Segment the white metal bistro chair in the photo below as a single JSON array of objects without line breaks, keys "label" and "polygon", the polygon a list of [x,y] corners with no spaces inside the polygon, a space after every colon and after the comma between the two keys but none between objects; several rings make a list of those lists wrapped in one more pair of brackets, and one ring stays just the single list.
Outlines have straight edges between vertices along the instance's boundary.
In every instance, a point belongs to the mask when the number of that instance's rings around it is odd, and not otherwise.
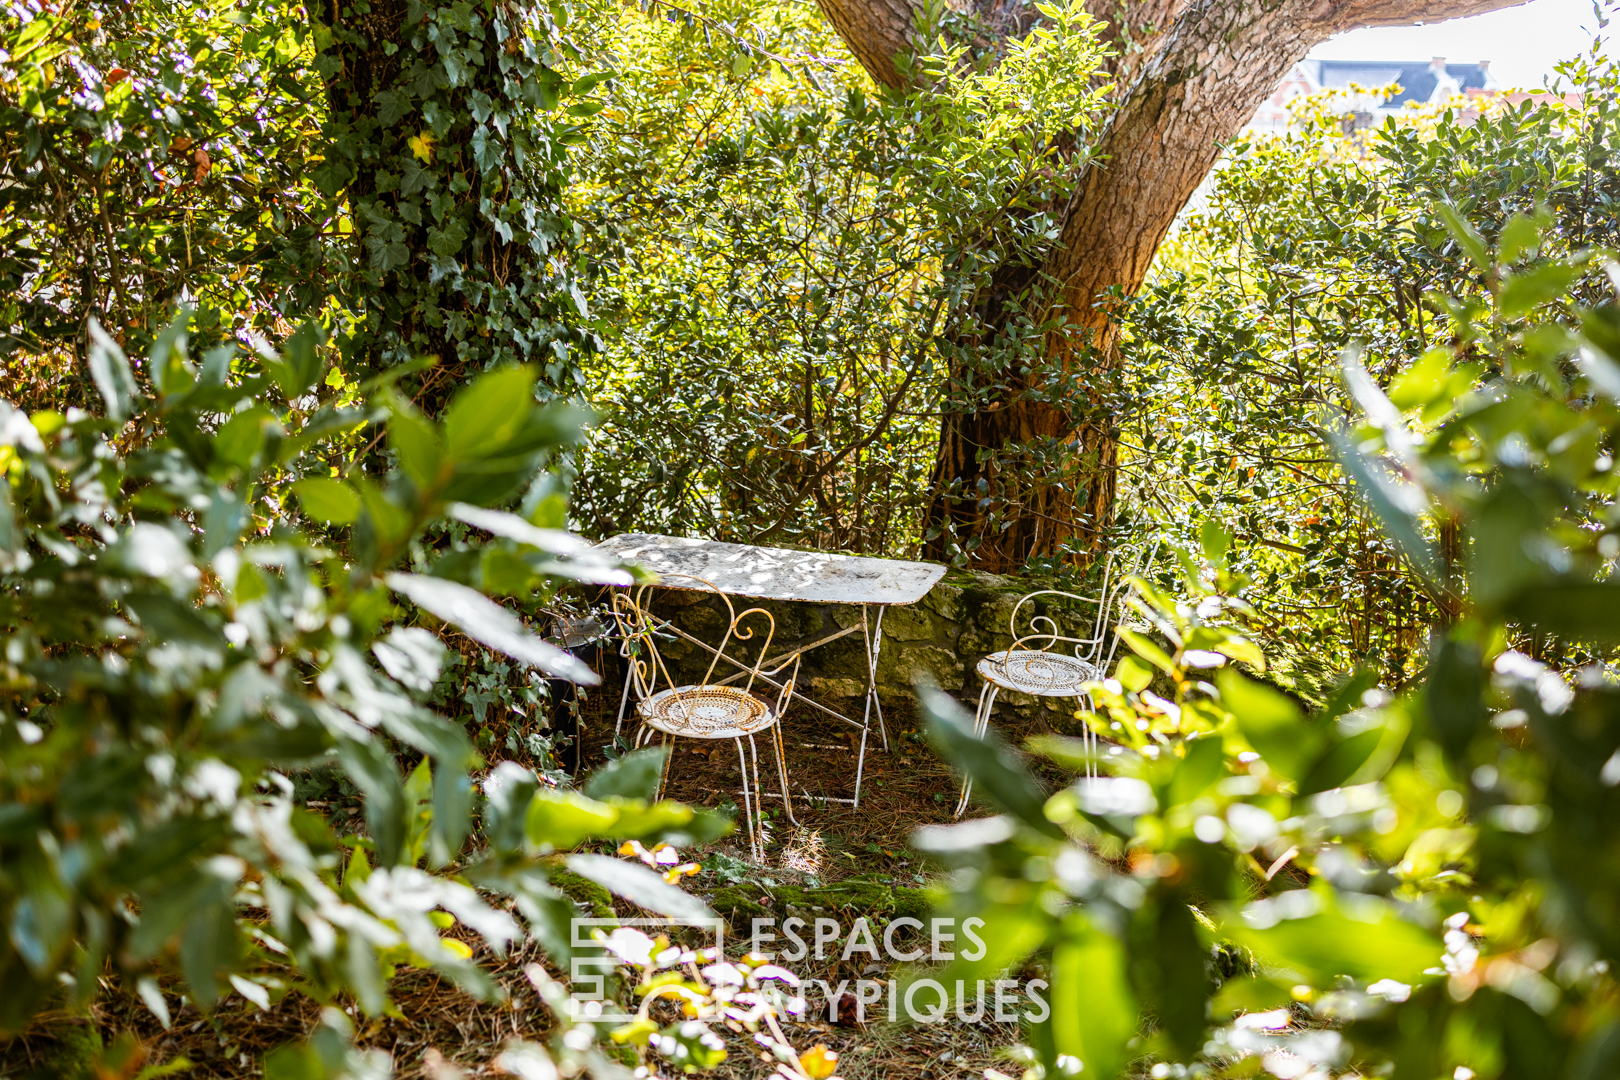
[{"label": "white metal bistro chair", "polygon": [[[756,862],[763,861],[763,842],[755,818],[763,806],[755,735],[769,734],[776,759],[782,798],[788,820],[797,824],[792,811],[780,721],[798,676],[799,658],[796,653],[771,670],[763,667],[776,628],[772,615],[759,606],[737,613],[729,597],[703,578],[665,573],[661,579],[678,578],[688,583],[679,587],[714,592],[724,603],[730,621],[699,683],[676,684],[656,643],[665,625],[649,610],[649,586],[613,594],[612,608],[637,701],[636,710],[642,726],[634,739],[637,747],[650,742],[656,732],[667,748],[678,738],[734,741],[739,757],[743,800],[751,853]],[[759,622],[764,622],[764,640],[742,686],[714,681],[714,669],[732,641],[752,642]],[[787,670],[786,679],[770,678],[768,682],[781,688],[774,704],[752,693],[756,679],[781,676]],[[669,774],[672,755],[666,759],[658,790],[660,798]],[[741,625],[756,614],[755,627]]]},{"label": "white metal bistro chair", "polygon": [[[1129,557],[1123,570],[1117,567],[1113,551],[1106,558],[1100,591],[1094,596],[1083,596],[1058,590],[1038,590],[1020,598],[1009,619],[1009,632],[1015,640],[1011,648],[984,656],[975,667],[984,682],[975,715],[975,737],[983,738],[997,697],[1003,689],[1039,697],[1070,698],[1089,697],[1086,685],[1105,678],[1118,647],[1118,636],[1114,633],[1131,580],[1151,564],[1156,548]],[[1029,602],[1046,595],[1096,607],[1096,616],[1089,637],[1064,636],[1054,618],[1038,613],[1029,616],[1026,632],[1019,634],[1019,614]],[[1097,734],[1087,725],[1082,731],[1082,742],[1093,761],[1098,753]],[[954,816],[959,819],[967,808],[972,788],[971,779],[966,779]],[[1059,651],[1059,645],[1072,646],[1072,651]],[[1088,764],[1087,775],[1094,775],[1094,766]]]}]

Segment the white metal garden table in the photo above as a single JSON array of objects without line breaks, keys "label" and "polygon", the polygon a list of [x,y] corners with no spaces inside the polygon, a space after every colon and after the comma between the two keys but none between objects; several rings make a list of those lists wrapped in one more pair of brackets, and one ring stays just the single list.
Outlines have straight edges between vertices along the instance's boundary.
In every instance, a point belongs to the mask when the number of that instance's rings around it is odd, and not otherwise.
[{"label": "white metal garden table", "polygon": [[[595,546],[601,551],[642,565],[655,573],[672,575],[667,588],[690,589],[680,582],[695,578],[711,583],[724,594],[757,599],[861,606],[861,622],[805,644],[793,646],[757,666],[759,670],[773,667],[859,631],[865,644],[867,677],[862,719],[857,721],[793,690],[790,698],[861,730],[853,798],[825,798],[858,807],[871,719],[877,717],[884,750],[888,749],[887,731],[876,689],[876,672],[882,641],[882,616],[887,607],[908,605],[919,601],[943,576],[946,567],[937,564],[765,547],[638,533],[615,536]],[[718,650],[663,620],[660,627],[712,653]],[[754,666],[721,653],[719,658],[740,670],[722,683],[743,679]],[[629,697],[631,679],[627,678],[618,718],[622,725]],[[783,684],[767,677],[765,681],[783,690]]]}]

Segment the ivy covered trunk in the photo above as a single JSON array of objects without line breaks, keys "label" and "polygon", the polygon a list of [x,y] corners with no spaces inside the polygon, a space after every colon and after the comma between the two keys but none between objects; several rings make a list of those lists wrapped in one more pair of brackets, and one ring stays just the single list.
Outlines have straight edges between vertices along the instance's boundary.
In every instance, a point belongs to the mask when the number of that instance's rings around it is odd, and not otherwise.
[{"label": "ivy covered trunk", "polygon": [[327,159],[313,173],[324,194],[348,199],[355,249],[349,273],[336,291],[357,322],[339,341],[355,370],[379,371],[429,356],[438,363],[408,383],[419,406],[434,413],[456,386],[477,371],[504,362],[540,362],[552,392],[567,392],[578,384],[576,353],[590,341],[577,328],[588,312],[567,260],[571,228],[560,206],[568,146],[575,132],[557,110],[571,88],[556,68],[570,51],[561,15],[544,7],[505,0],[484,4],[383,0],[333,0],[319,8],[320,64],[330,107]]}]

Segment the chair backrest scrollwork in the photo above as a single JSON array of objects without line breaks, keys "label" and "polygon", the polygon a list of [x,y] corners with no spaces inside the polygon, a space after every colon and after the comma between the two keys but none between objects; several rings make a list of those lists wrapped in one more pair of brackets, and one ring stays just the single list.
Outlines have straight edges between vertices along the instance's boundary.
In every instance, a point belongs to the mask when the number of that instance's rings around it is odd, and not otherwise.
[{"label": "chair backrest scrollwork", "polygon": [[[777,628],[772,613],[758,606],[738,612],[729,596],[711,582],[698,576],[665,572],[657,582],[613,593],[611,608],[621,642],[621,655],[626,659],[637,697],[645,701],[662,685],[672,690],[682,685],[702,686],[712,684],[718,664],[724,658],[747,673],[741,692],[750,694],[760,677],[779,674],[788,664],[767,668],[767,656]],[[719,643],[711,645],[675,629],[669,620],[656,617],[650,608],[651,589],[671,586],[682,590],[712,593],[724,604],[727,622]],[[703,678],[692,684],[679,684],[669,670],[658,643],[661,636],[668,640],[678,635],[689,639],[711,655]],[[726,651],[735,642],[751,643],[762,636],[754,662],[750,663]],[[778,698],[778,714],[794,686],[798,672],[797,653],[790,658],[793,670]]]},{"label": "chair backrest scrollwork", "polygon": [[[1056,589],[1037,590],[1021,597],[1009,618],[1009,632],[1015,640],[1008,653],[1025,650],[1047,652],[1061,645],[1073,646],[1073,656],[1100,674],[1108,670],[1118,646],[1118,636],[1113,631],[1122,613],[1123,602],[1130,588],[1131,581],[1149,568],[1159,548],[1155,545],[1118,559],[1113,551],[1106,556],[1101,585],[1096,595],[1087,596]],[[1037,611],[1028,617],[1026,633],[1019,633],[1019,616],[1025,605],[1041,597],[1055,597],[1081,604],[1095,606],[1095,615],[1089,635],[1081,637],[1064,634],[1054,616]]]}]

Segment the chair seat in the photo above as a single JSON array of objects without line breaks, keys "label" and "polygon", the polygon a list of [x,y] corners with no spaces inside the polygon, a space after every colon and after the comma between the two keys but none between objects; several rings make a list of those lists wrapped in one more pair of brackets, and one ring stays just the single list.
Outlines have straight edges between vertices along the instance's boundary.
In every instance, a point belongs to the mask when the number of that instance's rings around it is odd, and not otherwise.
[{"label": "chair seat", "polygon": [[731,739],[769,729],[777,719],[769,705],[736,687],[713,685],[689,685],[663,690],[638,703],[637,709],[643,721],[650,726],[671,735],[703,739]]},{"label": "chair seat", "polygon": [[1003,689],[1037,696],[1074,697],[1082,694],[1084,684],[1102,677],[1095,666],[1070,655],[1029,650],[1017,650],[1009,652],[998,652],[985,657],[977,663],[977,671],[984,679]]}]

